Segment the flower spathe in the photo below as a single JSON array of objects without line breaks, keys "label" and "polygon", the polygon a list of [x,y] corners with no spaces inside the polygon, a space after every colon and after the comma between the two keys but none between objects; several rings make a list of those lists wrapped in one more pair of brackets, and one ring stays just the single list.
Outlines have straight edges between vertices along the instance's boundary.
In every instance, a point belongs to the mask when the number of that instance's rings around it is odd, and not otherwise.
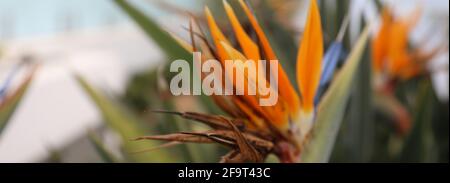
[{"label": "flower spathe", "polygon": [[[233,8],[224,0],[223,5],[238,45],[233,45],[219,27],[214,18],[209,8],[205,7],[205,16],[212,42],[210,44],[205,36],[195,43],[199,44],[199,50],[206,55],[203,60],[214,58],[220,62],[225,69],[225,61],[248,61],[255,62],[257,73],[249,73],[239,69],[229,71],[228,77],[238,73],[244,75],[244,83],[252,82],[266,86],[277,85],[278,99],[274,106],[262,106],[257,103],[258,99],[266,97],[258,94],[254,95],[240,95],[222,96],[212,95],[213,101],[232,117],[232,121],[244,121],[245,128],[242,133],[255,135],[270,142],[271,151],[277,155],[284,162],[292,162],[297,161],[303,143],[313,127],[316,113],[315,97],[318,92],[322,71],[323,45],[322,30],[319,11],[316,0],[311,1],[304,33],[299,47],[297,59],[297,75],[296,79],[299,87],[299,92],[297,92],[289,79],[265,34],[255,16],[243,0],[239,0],[239,4],[247,17],[257,39],[252,39],[240,23]],[[195,46],[193,41],[192,46],[178,38],[175,38],[183,47],[192,52]],[[260,67],[262,60],[268,61],[275,60],[278,67],[265,66],[268,68]],[[272,73],[278,73],[278,80],[273,82],[267,78]],[[254,143],[255,149],[262,153],[261,149],[268,149],[267,146],[260,147]],[[258,80],[252,76],[263,75],[264,80]],[[234,82],[233,78],[225,78],[228,76],[223,73],[223,79],[229,79]],[[254,158],[246,158],[251,160],[259,159],[252,155],[246,155]],[[236,89],[237,85],[233,82],[234,92],[241,88]],[[242,148],[246,145],[240,144],[238,148]],[[246,140],[252,141],[247,135]],[[191,36],[194,28],[191,27]],[[201,31],[199,27],[196,31]]]}]

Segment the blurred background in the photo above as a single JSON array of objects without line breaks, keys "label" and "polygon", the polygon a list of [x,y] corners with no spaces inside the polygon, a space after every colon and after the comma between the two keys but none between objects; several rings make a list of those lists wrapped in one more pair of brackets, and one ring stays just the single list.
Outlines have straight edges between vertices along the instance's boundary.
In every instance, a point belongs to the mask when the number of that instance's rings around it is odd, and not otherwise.
[{"label": "blurred background", "polygon": [[[143,151],[156,145],[130,141],[124,133],[155,134],[171,132],[175,130],[205,128],[200,125],[190,125],[163,115],[150,113],[147,109],[172,109],[180,111],[204,111],[209,108],[199,104],[189,97],[182,97],[170,102],[165,101],[160,81],[155,76],[167,58],[161,50],[112,0],[0,0],[0,86],[5,86],[5,91],[14,91],[21,88],[21,83],[25,80],[32,69],[29,63],[37,63],[39,66],[23,96],[0,133],[0,162],[145,162],[153,160],[132,157],[153,155],[169,162],[217,162],[225,150],[215,145],[189,145],[145,152],[134,152],[126,156],[121,150],[125,144],[131,143]],[[370,62],[370,52],[365,58],[369,64],[363,64],[358,76],[330,162],[448,162],[448,79],[448,34],[449,0],[395,0],[390,1],[360,0],[319,0],[324,27],[329,37],[336,35],[345,13],[349,11],[350,25],[345,38],[349,48],[355,40],[365,22],[373,21],[376,27],[380,27],[379,15],[383,6],[389,6],[397,17],[408,16],[412,9],[421,6],[422,12],[409,37],[410,45],[427,51],[443,45],[447,48],[432,55],[426,65],[427,73],[397,85],[395,92],[396,101],[380,97],[371,89]],[[281,45],[279,49],[287,52],[282,58],[286,60],[295,60],[297,42],[305,23],[308,0],[251,0],[254,8],[265,22],[270,33]],[[153,19],[164,29],[186,38],[188,34],[184,28],[190,23],[185,11],[201,16],[205,4],[216,10],[216,18],[225,28],[227,23],[220,2],[197,0],[129,0],[131,4]],[[121,123],[135,118],[143,124],[131,125]],[[139,132],[145,128],[152,131]],[[200,156],[201,151],[210,152]],[[83,81],[76,78],[82,75]],[[92,86],[97,90],[88,90]]]}]

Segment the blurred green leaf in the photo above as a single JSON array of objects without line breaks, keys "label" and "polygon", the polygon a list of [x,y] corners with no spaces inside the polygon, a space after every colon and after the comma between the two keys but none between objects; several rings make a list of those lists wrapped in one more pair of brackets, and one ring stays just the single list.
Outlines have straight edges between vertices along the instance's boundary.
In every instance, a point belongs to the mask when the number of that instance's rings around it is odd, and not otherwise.
[{"label": "blurred green leaf", "polygon": [[51,148],[48,149],[48,154],[49,154],[47,158],[43,161],[41,162],[46,163],[64,163],[63,160],[62,156],[62,152],[58,150]]},{"label": "blurred green leaf", "polygon": [[437,102],[436,98],[433,95],[431,84],[429,80],[424,80],[421,84],[419,88],[419,92],[417,96],[417,103],[414,110],[413,125],[412,131],[408,136],[403,147],[400,158],[400,162],[430,162],[437,161],[437,159],[433,160],[432,157],[437,158],[437,154],[431,154],[436,152],[431,152],[429,146],[434,144],[431,127],[434,108]]},{"label": "blurred green leaf", "polygon": [[[165,52],[167,57],[171,61],[179,59],[185,60],[191,63],[192,61],[192,57],[191,53],[184,48],[168,33],[159,26],[156,22],[133,6],[125,0],[114,0],[115,3],[133,19],[147,35],[150,38]],[[219,113],[217,112],[221,111],[214,105],[212,100],[204,95],[200,95],[200,100],[207,108],[211,112]],[[173,74],[170,71],[168,75]]]},{"label": "blurred green leaf", "polygon": [[0,103],[0,134],[6,126],[9,120],[13,114],[15,110],[19,104],[22,98],[26,92],[32,80],[34,75],[35,69],[33,69],[28,77],[20,85],[16,91],[15,91],[11,94],[7,96],[6,97],[2,103]]},{"label": "blurred green leaf", "polygon": [[351,91],[351,87],[359,64],[361,60],[361,57],[365,49],[368,38],[368,28],[366,27],[355,46],[351,52],[344,65],[330,86],[319,105],[317,118],[311,135],[311,139],[304,147],[301,157],[301,162],[328,162],[331,152],[333,148],[340,125],[341,124]]},{"label": "blurred green leaf", "polygon": [[168,152],[163,149],[157,151],[136,153],[156,146],[160,143],[153,141],[133,141],[131,140],[141,136],[148,135],[145,130],[141,126],[139,120],[130,113],[126,111],[120,106],[116,103],[110,100],[105,96],[100,93],[90,85],[80,76],[76,76],[79,83],[89,96],[96,105],[101,112],[104,119],[108,126],[118,133],[123,139],[123,146],[127,156],[133,161],[138,162],[177,162],[180,160],[176,157],[172,156]]},{"label": "blurred green leaf", "polygon": [[88,138],[91,143],[94,147],[99,156],[100,156],[105,163],[115,163],[120,162],[118,158],[114,156],[114,154],[108,150],[105,146],[100,140],[93,132],[89,131],[88,134]]},{"label": "blurred green leaf", "polygon": [[353,83],[354,90],[350,98],[348,110],[341,125],[341,129],[337,138],[337,142],[333,151],[333,156],[330,162],[369,162],[372,157],[374,141],[374,118],[372,106],[371,66],[369,48],[367,47],[361,60],[366,60],[365,62],[361,62],[357,70],[356,77]]},{"label": "blurred green leaf", "polygon": [[436,142],[435,142],[437,146],[436,152],[438,153],[438,162],[449,162],[449,136],[448,132],[449,126],[449,103],[447,102],[436,102],[438,103],[434,110],[432,126],[433,130],[433,132]]},{"label": "blurred green leaf", "polygon": [[179,59],[183,59],[189,62],[192,58],[191,54],[176,42],[176,40],[160,27],[156,22],[134,7],[128,2],[125,0],[114,0],[114,2],[134,20],[141,28],[145,32],[149,38],[153,39],[156,44],[162,49],[171,60]]},{"label": "blurred green leaf", "polygon": [[352,147],[351,156],[354,162],[366,162],[370,161],[372,153],[373,147],[374,131],[372,102],[371,68],[370,66],[371,64],[369,54],[366,48],[366,53],[363,58],[364,62],[361,63],[358,69],[357,74],[355,85],[355,90],[352,95],[352,101],[349,115],[350,119],[349,124],[351,133],[348,136],[348,140],[352,141]]},{"label": "blurred green leaf", "polygon": [[[181,98],[173,97],[163,97],[170,91],[166,91],[160,87],[157,86],[158,81],[156,69],[151,71],[136,75],[135,78],[130,81],[126,94],[125,100],[131,105],[134,110],[138,111],[142,111],[140,115],[153,125],[147,125],[160,133],[170,133],[182,131],[192,131],[194,127],[198,127],[198,124],[170,115],[162,115],[149,112],[149,109],[162,109],[172,111],[178,111],[175,104],[176,100]],[[181,157],[186,161],[193,162],[206,162],[209,160],[216,160],[217,152],[213,151],[217,148],[208,146],[193,144],[185,144],[172,147],[170,147],[171,152],[176,152],[177,155]],[[190,101],[194,104],[185,104],[188,105],[195,105],[199,101]],[[203,107],[208,107],[204,103]],[[197,109],[203,106],[198,107],[194,107]],[[156,88],[160,88],[159,90],[154,89]]]}]

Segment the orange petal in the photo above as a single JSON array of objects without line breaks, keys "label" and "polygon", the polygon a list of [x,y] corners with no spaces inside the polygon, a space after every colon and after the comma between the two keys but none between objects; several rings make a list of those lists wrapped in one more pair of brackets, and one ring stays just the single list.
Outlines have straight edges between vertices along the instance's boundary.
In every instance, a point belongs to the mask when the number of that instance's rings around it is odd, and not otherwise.
[{"label": "orange petal", "polygon": [[395,76],[399,76],[402,68],[406,67],[408,65],[410,58],[409,60],[408,51],[408,25],[402,22],[395,22],[391,27],[391,33],[388,46],[388,57],[389,55],[388,64],[388,70],[390,75]]},{"label": "orange petal", "polygon": [[251,122],[250,127],[255,127],[259,129],[264,129],[266,130],[268,128],[265,128],[265,123],[261,120],[263,120],[262,118],[258,117],[258,115],[254,113],[254,111],[246,104],[237,98],[233,98],[233,101],[236,106],[245,114],[252,123]]},{"label": "orange petal", "polygon": [[419,64],[415,63],[411,63],[406,67],[402,69],[401,75],[401,79],[404,80],[408,80],[422,73],[423,71],[423,66],[422,66]]},{"label": "orange petal", "polygon": [[[236,65],[236,69],[232,69],[232,70],[226,68],[226,72],[228,72],[229,79],[233,81],[233,83],[236,87],[236,83],[234,83],[235,78],[233,78],[233,75],[242,75],[245,77],[244,80],[244,86],[248,89],[256,90],[253,92],[257,93],[258,91],[257,85],[252,86],[254,87],[247,88],[249,82],[251,82],[251,84],[256,84],[257,78],[255,77],[257,77],[256,73],[250,73],[249,69],[246,73],[245,70],[245,63],[248,59],[237,50],[235,49],[230,45],[224,42],[221,42],[224,49],[225,49],[228,58],[233,61],[241,61],[239,62],[234,62]],[[244,91],[244,96],[246,96],[248,91]]]},{"label": "orange petal", "polygon": [[241,25],[233,10],[226,0],[223,1],[223,2],[225,9],[226,12],[230,21],[235,34],[236,34],[237,39],[243,51],[245,56],[249,59],[256,61],[260,61],[259,49],[258,47],[247,34]]},{"label": "orange petal", "polygon": [[375,37],[372,43],[372,66],[374,70],[375,74],[381,73],[384,68],[388,49],[389,38],[390,34],[390,30],[392,22],[392,17],[389,9],[385,8],[383,11],[382,16],[382,23],[379,31]]},{"label": "orange petal", "polygon": [[[257,72],[257,74],[262,76],[263,78],[264,76],[265,70],[261,64],[260,63],[260,57],[258,45],[254,43],[250,37],[245,31],[241,25],[233,10],[226,0],[223,0],[224,7],[233,29],[239,43],[247,59],[253,60],[256,66]],[[256,84],[258,85],[258,80],[256,80]]]},{"label": "orange petal", "polygon": [[250,21],[250,22],[255,30],[256,33],[258,37],[261,42],[263,49],[263,50],[266,55],[267,59],[272,60],[278,60],[272,48],[271,47],[269,42],[263,31],[258,22],[256,18],[250,10],[249,8],[243,0],[239,0],[239,2],[245,13]]},{"label": "orange petal", "polygon": [[[261,97],[258,93],[258,85],[252,88],[247,88],[249,82],[256,83],[257,78],[255,78],[256,74],[249,73],[249,69],[246,73],[244,67],[244,62],[247,60],[244,55],[225,42],[221,42],[230,60],[237,61],[243,61],[241,62],[237,62],[236,69],[227,70],[229,78],[226,78],[232,80],[236,91],[238,89],[235,82],[235,78],[233,78],[233,75],[242,75],[245,77],[243,83],[244,81],[244,94],[242,97],[248,105],[250,105],[254,110],[259,111],[264,115],[267,115],[267,119],[272,122],[273,121],[279,121],[279,116],[275,115],[271,107],[262,107],[258,102],[258,98]],[[248,94],[249,89],[255,90],[256,96],[248,95]],[[263,78],[263,84],[268,84]],[[276,91],[271,91],[274,92]]]},{"label": "orange petal", "polygon": [[[291,112],[297,113],[299,107],[299,99],[297,94],[294,88],[291,84],[287,75],[280,64],[278,62],[278,86],[280,97],[284,99],[288,105]],[[258,22],[256,18],[249,8],[243,0],[239,0],[240,4],[251,23],[257,35],[260,42],[261,42],[262,48],[266,57],[266,59],[271,60],[278,60],[266,36]]]},{"label": "orange petal", "polygon": [[205,12],[207,19],[208,25],[215,45],[218,56],[221,62],[224,63],[224,61],[228,59],[227,55],[221,43],[222,42],[229,44],[229,42],[223,34],[217,25],[208,7],[205,7]]},{"label": "orange petal", "polygon": [[320,16],[316,1],[312,0],[311,3],[308,15],[306,26],[304,31],[303,38],[301,42],[297,59],[297,79],[300,90],[301,97],[302,101],[302,108],[306,113],[313,112],[314,108],[314,99],[319,83],[321,72],[321,65],[323,54],[323,43],[321,23]]}]

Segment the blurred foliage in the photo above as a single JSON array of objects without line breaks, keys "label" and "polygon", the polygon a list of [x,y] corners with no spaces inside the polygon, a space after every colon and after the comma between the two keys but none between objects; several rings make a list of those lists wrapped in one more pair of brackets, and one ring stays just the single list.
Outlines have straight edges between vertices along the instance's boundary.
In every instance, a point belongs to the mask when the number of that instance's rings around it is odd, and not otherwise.
[{"label": "blurred foliage", "polygon": [[[341,118],[335,116],[342,114],[346,104],[348,93],[353,74],[358,64],[366,43],[368,34],[366,33],[354,54],[352,55],[351,60],[346,73],[335,82],[340,85],[339,87],[333,86],[331,91],[343,95],[340,97],[329,97],[324,102],[326,105],[337,104],[332,107],[321,107],[322,113],[317,122],[321,128],[317,132],[316,137],[322,137],[326,139],[317,138],[313,138],[312,142],[307,149],[312,149],[309,151],[307,150],[303,157],[304,161],[327,161],[334,142],[333,140],[339,126]],[[266,16],[258,19],[269,21],[264,24],[272,24],[272,28],[269,32],[275,31],[277,36],[269,37],[271,41],[276,40],[275,47],[283,61],[284,67],[288,69],[291,79],[294,78],[294,74],[295,62],[289,62],[289,60],[295,60],[297,49],[295,45],[292,41],[292,35],[285,30],[281,24],[277,24],[272,15],[270,7],[267,3],[260,3],[258,8],[263,9],[261,14]],[[155,100],[151,100],[151,93],[155,94],[155,88],[159,88],[155,82],[157,76],[156,71],[139,75],[132,81],[126,95],[129,103],[139,110],[143,110]],[[141,13],[135,13],[140,11],[135,9],[124,1],[116,1],[138,24],[143,30],[150,28],[147,24],[152,21]],[[216,15],[223,16],[218,9],[217,2],[207,2],[212,8]],[[154,35],[147,34],[157,42],[162,40],[155,39]],[[225,33],[230,34],[232,30],[224,29]],[[288,48],[281,48],[284,52],[280,52],[281,45]],[[292,45],[286,44],[288,42],[292,42]],[[337,32],[332,37],[337,37]]]},{"label": "blurred foliage", "polygon": [[165,162],[174,161],[176,162],[178,157],[168,152],[164,152],[164,150],[156,151],[149,153],[136,153],[138,152],[147,149],[150,147],[158,146],[156,142],[150,142],[136,143],[131,140],[135,138],[144,135],[148,132],[145,130],[150,130],[153,128],[144,128],[142,122],[138,122],[138,118],[132,115],[131,112],[126,111],[119,105],[100,93],[89,84],[88,84],[86,80],[79,76],[77,76],[77,80],[83,88],[95,103],[101,112],[104,119],[107,124],[122,137],[123,141],[123,149],[129,160],[136,162]]},{"label": "blurred foliage", "polygon": [[96,135],[94,132],[90,131],[88,133],[88,138],[94,147],[97,153],[98,154],[99,154],[103,161],[103,162],[108,163],[117,163],[122,161],[117,157],[109,150],[107,148]]},{"label": "blurred foliage", "polygon": [[[157,115],[143,105],[141,110],[135,111],[141,111],[139,115],[123,107],[127,106],[113,101],[100,93],[90,85],[82,77],[77,76],[79,82],[85,91],[87,92],[101,112],[105,121],[111,129],[119,134],[122,139],[124,154],[127,158],[126,161],[139,162],[204,162],[215,161],[214,158],[218,159],[217,153],[217,149],[213,147],[201,147],[191,144],[168,148],[158,148],[160,143],[152,141],[133,141],[135,138],[151,134],[158,134],[163,132],[176,131],[188,131],[192,128],[205,128],[198,125],[191,125],[184,120],[178,118],[173,116],[161,115]],[[157,94],[149,96],[150,105],[155,109],[161,108],[164,109],[173,109],[171,101],[160,99]],[[112,159],[104,156],[107,152],[101,143],[90,137],[93,142],[97,144],[96,150],[102,155],[103,159]],[[151,82],[146,84],[151,86]]]},{"label": "blurred foliage", "polygon": [[[348,105],[343,108],[345,112],[343,123],[336,138],[336,144],[331,153],[331,162],[448,162],[448,103],[439,102],[433,92],[427,76],[416,79],[407,83],[403,83],[397,88],[396,96],[412,115],[412,131],[405,135],[400,135],[396,129],[395,120],[376,105],[374,100],[379,102],[372,90],[370,47],[366,47],[361,62],[356,69],[356,77],[353,82]],[[273,2],[265,1],[251,1],[258,19],[262,22],[263,29],[268,33],[269,40],[280,57],[280,61],[291,79],[294,79],[295,60],[297,49],[297,43],[293,37],[299,32],[294,32],[291,27],[278,21],[279,16],[274,16]],[[137,76],[131,81],[124,99],[131,106],[138,111],[144,110],[149,106],[154,106],[155,100],[152,100],[152,96],[157,95],[155,88],[157,84],[155,82],[156,72],[147,72]],[[320,2],[321,7],[323,28],[326,34],[325,41],[326,48],[337,35],[348,8],[349,2],[337,3],[338,6],[326,6],[327,0]],[[223,24],[219,20],[226,20],[224,12],[221,8],[221,2],[211,1],[204,2],[215,12],[219,25]],[[344,50],[350,50],[351,46],[347,37],[344,38]],[[224,34],[232,34],[230,27],[224,27]],[[424,97],[428,97],[427,102],[420,102]],[[269,158],[268,162],[277,162]],[[327,162],[326,156],[321,161]],[[382,7],[377,1],[378,8]],[[243,13],[237,10],[238,15]],[[231,0],[230,4],[236,3]],[[248,21],[243,18],[243,22]],[[309,153],[305,153],[306,158]]]},{"label": "blurred foliage", "polygon": [[[369,35],[366,28],[357,44],[351,46],[347,37],[343,39],[343,50],[351,50],[346,61],[338,65],[339,70],[324,95],[318,111],[322,112],[318,117],[313,136],[302,154],[302,162],[448,162],[449,142],[449,104],[438,100],[431,85],[430,75],[425,75],[397,84],[392,99],[373,90],[371,60],[371,47],[365,46]],[[116,157],[95,133],[88,133],[87,137],[103,162],[217,162],[227,151],[217,145],[197,145],[193,144],[172,146],[171,144],[162,144],[156,141],[133,141],[137,137],[183,131],[196,131],[209,129],[202,124],[192,123],[175,116],[155,114],[153,110],[163,109],[171,111],[190,110],[215,114],[224,114],[208,97],[173,97],[167,90],[167,79],[171,77],[169,73],[158,69],[167,69],[166,64],[162,64],[161,68],[150,69],[134,76],[129,82],[124,96],[118,102],[90,84],[81,76],[75,76],[80,85],[101,113],[105,124],[121,138],[121,152],[124,157]],[[293,8],[302,6],[304,1],[296,2],[295,7],[287,0],[282,1],[266,0],[254,0],[249,2],[256,9],[255,13],[288,75],[291,80],[295,80],[295,63],[298,45],[295,36],[302,33],[294,30],[287,20],[291,19],[297,9]],[[184,49],[164,30],[156,22],[125,0],[114,0],[115,4],[133,19],[149,38],[153,40],[167,56],[166,61],[178,59],[191,60],[191,55]],[[337,36],[351,1],[345,0],[333,6],[328,5],[332,0],[323,0],[319,2],[323,27],[325,47],[329,47]],[[0,134],[4,129],[31,82],[33,73],[16,90],[10,93],[0,104]],[[400,121],[391,110],[397,107],[404,108],[411,119],[411,128],[403,133],[399,132]],[[204,1],[215,13],[217,20],[227,20],[220,1]],[[56,163],[61,161],[59,151],[54,151],[49,159]],[[219,25],[223,27],[226,35],[232,34],[232,30],[219,21]],[[269,156],[265,162],[279,162],[274,156]],[[242,19],[245,28],[250,29],[247,20]],[[282,6],[283,1],[292,7]],[[378,9],[382,9],[379,1],[377,1]],[[243,15],[238,10],[237,15]],[[232,6],[237,2],[231,1]]]}]

